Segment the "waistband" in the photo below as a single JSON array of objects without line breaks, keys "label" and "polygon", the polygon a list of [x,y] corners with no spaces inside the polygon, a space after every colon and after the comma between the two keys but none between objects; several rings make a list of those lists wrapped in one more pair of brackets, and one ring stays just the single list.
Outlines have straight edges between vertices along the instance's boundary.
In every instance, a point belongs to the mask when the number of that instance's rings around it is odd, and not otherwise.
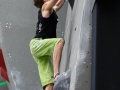
[{"label": "waistband", "polygon": [[42,40],[42,38],[34,38],[31,40]]}]

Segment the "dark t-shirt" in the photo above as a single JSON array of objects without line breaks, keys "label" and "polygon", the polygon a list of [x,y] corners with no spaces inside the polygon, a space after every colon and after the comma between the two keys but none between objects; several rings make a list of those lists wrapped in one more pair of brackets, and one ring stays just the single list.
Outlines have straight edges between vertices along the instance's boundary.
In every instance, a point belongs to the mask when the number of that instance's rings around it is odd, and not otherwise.
[{"label": "dark t-shirt", "polygon": [[37,27],[36,34],[34,38],[44,38],[42,39],[51,38],[56,38],[56,28],[58,21],[58,17],[55,11],[53,11],[53,12],[48,18],[44,18],[41,13],[41,10],[39,10],[38,14],[38,18]]}]

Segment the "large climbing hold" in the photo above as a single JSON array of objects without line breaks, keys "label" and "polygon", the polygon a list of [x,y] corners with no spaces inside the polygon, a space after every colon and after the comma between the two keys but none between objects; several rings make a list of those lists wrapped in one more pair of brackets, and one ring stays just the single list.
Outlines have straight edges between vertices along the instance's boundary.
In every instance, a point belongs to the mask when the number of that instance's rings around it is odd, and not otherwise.
[{"label": "large climbing hold", "polygon": [[6,66],[4,60],[2,50],[0,48],[0,76],[2,76],[5,80],[9,82],[9,79],[8,78]]},{"label": "large climbing hold", "polygon": [[54,86],[54,90],[69,90],[70,86],[70,80],[71,74],[71,70],[69,68],[69,70],[61,74],[58,80],[56,81]]}]

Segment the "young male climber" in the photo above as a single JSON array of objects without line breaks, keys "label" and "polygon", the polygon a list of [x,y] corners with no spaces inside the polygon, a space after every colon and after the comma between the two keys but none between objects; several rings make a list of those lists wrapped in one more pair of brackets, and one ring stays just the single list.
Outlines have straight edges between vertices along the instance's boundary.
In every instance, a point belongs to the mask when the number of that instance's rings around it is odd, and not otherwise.
[{"label": "young male climber", "polygon": [[[58,78],[60,73],[59,69],[61,58],[63,47],[65,42],[64,39],[60,38],[56,38],[56,27],[58,18],[56,14],[56,11],[59,11],[62,6],[63,6],[64,2],[64,0],[33,0],[34,4],[38,9],[39,7],[38,16],[38,21],[36,26],[37,26],[36,34],[34,38],[30,41],[30,47],[31,53],[38,66],[39,73],[42,85],[44,90],[53,90],[54,83]],[[53,56],[53,60],[52,59]],[[53,65],[52,63],[53,62]]]}]

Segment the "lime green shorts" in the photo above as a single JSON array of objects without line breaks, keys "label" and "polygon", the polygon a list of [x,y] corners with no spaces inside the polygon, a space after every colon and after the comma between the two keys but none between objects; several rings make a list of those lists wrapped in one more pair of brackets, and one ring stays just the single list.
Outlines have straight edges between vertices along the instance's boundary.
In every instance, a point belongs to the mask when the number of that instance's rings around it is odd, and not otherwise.
[{"label": "lime green shorts", "polygon": [[54,77],[53,79],[54,74],[53,70],[52,57],[54,49],[54,48],[61,39],[62,38],[57,38],[45,39],[39,38],[35,38],[31,40],[30,43],[30,48],[31,54],[32,54],[34,59],[36,62],[38,66],[39,73],[41,81],[43,87],[46,86],[46,85],[54,82]]}]

